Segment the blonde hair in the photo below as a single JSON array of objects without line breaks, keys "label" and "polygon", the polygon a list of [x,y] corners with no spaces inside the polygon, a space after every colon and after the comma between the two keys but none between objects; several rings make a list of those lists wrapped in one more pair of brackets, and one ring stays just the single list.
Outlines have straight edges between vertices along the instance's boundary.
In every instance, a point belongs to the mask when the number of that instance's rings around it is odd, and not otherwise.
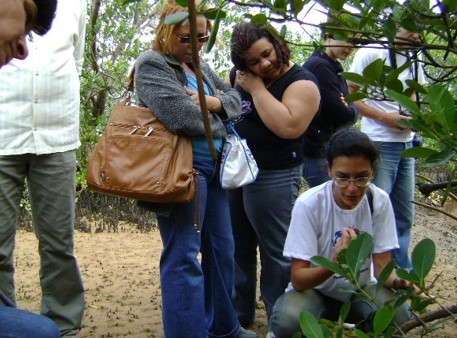
[{"label": "blonde hair", "polygon": [[[155,31],[155,40],[153,44],[153,48],[158,51],[166,54],[170,52],[171,48],[171,38],[176,28],[188,22],[188,18],[176,24],[171,25],[165,23],[166,17],[173,14],[183,12],[188,12],[188,8],[180,6],[173,0],[168,0],[159,8],[160,16],[159,23]],[[211,32],[212,24],[210,20],[206,18],[206,25],[207,33]],[[196,0],[196,6],[198,7],[201,1]],[[203,6],[203,11],[207,10],[207,5]],[[197,15],[203,15],[198,13],[197,13]]]}]

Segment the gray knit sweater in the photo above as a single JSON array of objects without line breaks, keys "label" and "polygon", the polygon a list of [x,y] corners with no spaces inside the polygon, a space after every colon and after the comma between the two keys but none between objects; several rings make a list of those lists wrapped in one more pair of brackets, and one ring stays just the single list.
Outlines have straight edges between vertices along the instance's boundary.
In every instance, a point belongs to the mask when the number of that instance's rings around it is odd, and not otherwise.
[{"label": "gray knit sweater", "polygon": [[[135,86],[140,105],[150,108],[162,123],[175,133],[193,136],[205,134],[203,121],[200,106],[195,104],[184,90],[182,86],[187,84],[187,79],[184,70],[174,57],[151,50],[140,55],[135,64]],[[218,77],[219,76],[202,59],[201,66],[204,80],[211,91],[211,95],[220,99],[224,110],[224,114],[209,113],[209,118],[212,132],[214,137],[226,137],[226,131],[222,121],[235,120],[241,114],[241,104],[238,92]]]}]

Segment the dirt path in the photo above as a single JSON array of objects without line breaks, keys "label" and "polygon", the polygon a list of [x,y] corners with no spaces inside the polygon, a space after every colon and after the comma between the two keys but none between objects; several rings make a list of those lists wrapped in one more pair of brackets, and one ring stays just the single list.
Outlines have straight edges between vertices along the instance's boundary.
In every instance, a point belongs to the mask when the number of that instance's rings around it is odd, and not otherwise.
[{"label": "dirt path", "polygon": [[[117,233],[76,233],[76,252],[80,265],[86,291],[86,310],[84,320],[84,327],[79,336],[80,338],[93,337],[162,337],[161,303],[158,266],[161,247],[160,235],[155,231],[146,234],[128,230]],[[414,233],[414,242],[427,237],[432,239],[437,247],[436,269],[432,272],[433,276],[442,271],[443,275],[435,287],[434,294],[440,298],[444,305],[457,304],[457,222],[452,222],[447,218],[441,217],[437,213],[418,208]],[[16,265],[16,279],[18,306],[35,312],[39,311],[40,290],[38,283],[38,272],[39,264],[37,252],[37,242],[34,234],[21,231],[17,234]],[[259,338],[266,335],[266,318],[261,302],[259,302],[258,317],[252,329],[259,333]],[[427,337],[444,338],[457,337],[457,323],[447,322],[444,329]]]}]

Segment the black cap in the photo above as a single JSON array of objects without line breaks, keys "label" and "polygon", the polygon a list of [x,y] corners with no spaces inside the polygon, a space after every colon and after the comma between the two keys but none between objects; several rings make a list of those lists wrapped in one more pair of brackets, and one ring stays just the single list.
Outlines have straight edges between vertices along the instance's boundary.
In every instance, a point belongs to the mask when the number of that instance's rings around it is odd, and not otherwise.
[{"label": "black cap", "polygon": [[34,0],[37,8],[37,12],[36,21],[35,25],[32,30],[39,35],[43,35],[48,32],[52,25],[53,20],[55,16],[57,4],[57,0]]}]

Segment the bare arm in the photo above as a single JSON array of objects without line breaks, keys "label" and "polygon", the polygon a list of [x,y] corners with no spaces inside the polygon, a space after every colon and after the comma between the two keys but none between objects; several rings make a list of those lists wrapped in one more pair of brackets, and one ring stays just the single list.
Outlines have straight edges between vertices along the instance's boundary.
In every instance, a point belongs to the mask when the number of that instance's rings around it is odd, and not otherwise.
[{"label": "bare arm", "polygon": [[[311,263],[308,261],[297,259],[292,259],[291,266],[291,281],[295,290],[302,291],[316,287],[332,276],[334,272],[322,267],[311,267]],[[357,236],[352,228],[344,228],[342,231],[342,236],[339,242],[335,245],[331,261],[335,263],[337,257],[342,250],[348,247],[351,240]]]},{"label": "bare arm", "polygon": [[262,79],[256,75],[250,72],[244,72],[241,76],[237,76],[237,83],[250,93],[257,111],[264,124],[274,133],[280,137],[286,139],[294,139],[300,137],[306,130],[318,110],[320,101],[320,96],[318,88],[312,81],[304,80],[297,81],[288,86],[283,96],[282,101],[278,101],[267,89]]}]

